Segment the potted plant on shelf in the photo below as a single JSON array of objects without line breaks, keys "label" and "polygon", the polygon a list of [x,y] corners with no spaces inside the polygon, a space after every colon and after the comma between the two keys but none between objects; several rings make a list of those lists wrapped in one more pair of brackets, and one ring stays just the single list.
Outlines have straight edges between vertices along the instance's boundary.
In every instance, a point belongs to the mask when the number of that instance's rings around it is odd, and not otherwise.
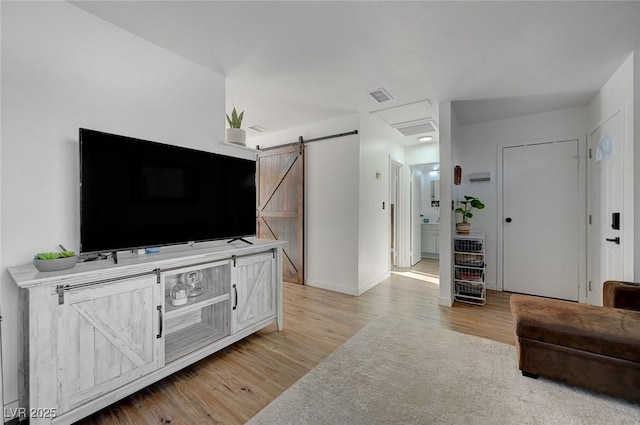
[{"label": "potted plant on shelf", "polygon": [[233,143],[243,145],[245,145],[246,141],[246,136],[245,131],[241,128],[244,112],[243,110],[239,115],[234,105],[230,116],[229,114],[225,114],[230,128],[226,129],[226,141],[229,143]]},{"label": "potted plant on shelf", "polygon": [[73,251],[65,251],[59,252],[47,252],[39,253],[34,255],[33,263],[37,270],[44,272],[56,271],[68,269],[74,267],[78,260],[78,258]]},{"label": "potted plant on shelf", "polygon": [[469,234],[470,230],[470,226],[469,219],[473,217],[473,213],[471,212],[474,208],[479,210],[484,209],[485,205],[481,202],[479,198],[465,195],[465,200],[460,202],[462,206],[455,209],[455,212],[462,215],[462,222],[456,223],[456,229],[458,233],[463,234]]}]

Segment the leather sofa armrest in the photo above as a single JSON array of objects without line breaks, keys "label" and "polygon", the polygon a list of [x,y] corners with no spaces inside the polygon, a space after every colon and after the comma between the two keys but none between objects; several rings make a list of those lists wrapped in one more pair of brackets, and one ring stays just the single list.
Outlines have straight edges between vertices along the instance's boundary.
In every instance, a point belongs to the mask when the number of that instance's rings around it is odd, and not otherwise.
[{"label": "leather sofa armrest", "polygon": [[603,288],[603,305],[606,307],[612,307],[640,311],[640,283],[619,281],[605,281]]}]

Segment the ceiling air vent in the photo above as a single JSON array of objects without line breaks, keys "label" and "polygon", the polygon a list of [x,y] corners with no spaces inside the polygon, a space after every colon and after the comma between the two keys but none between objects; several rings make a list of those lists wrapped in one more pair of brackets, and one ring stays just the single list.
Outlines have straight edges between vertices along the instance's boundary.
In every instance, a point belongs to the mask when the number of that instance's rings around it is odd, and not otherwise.
[{"label": "ceiling air vent", "polygon": [[374,90],[369,92],[369,93],[378,103],[382,103],[393,99],[393,97],[383,88],[379,88]]}]

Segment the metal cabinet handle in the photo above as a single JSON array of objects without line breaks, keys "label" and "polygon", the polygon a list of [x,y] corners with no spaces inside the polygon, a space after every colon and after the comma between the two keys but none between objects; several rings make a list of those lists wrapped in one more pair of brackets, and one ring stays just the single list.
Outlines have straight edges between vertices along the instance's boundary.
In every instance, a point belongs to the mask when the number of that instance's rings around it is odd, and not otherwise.
[{"label": "metal cabinet handle", "polygon": [[158,339],[162,338],[163,330],[163,317],[162,306],[160,305],[157,306],[157,310],[159,313],[159,317],[160,321],[159,332],[157,336],[157,340]]},{"label": "metal cabinet handle", "polygon": [[237,309],[238,299],[238,295],[237,288],[236,284],[233,284],[234,294],[234,305],[232,309],[235,310]]}]

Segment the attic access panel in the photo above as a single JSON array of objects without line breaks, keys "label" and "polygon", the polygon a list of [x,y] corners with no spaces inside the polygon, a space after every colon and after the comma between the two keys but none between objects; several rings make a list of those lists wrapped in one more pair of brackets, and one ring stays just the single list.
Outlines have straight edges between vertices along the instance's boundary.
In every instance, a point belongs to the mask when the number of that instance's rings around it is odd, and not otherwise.
[{"label": "attic access panel", "polygon": [[420,134],[429,133],[437,131],[434,120],[429,119],[423,120],[401,123],[391,126],[405,136],[412,136]]},{"label": "attic access panel", "polygon": [[404,136],[412,136],[438,132],[438,126],[433,117],[434,111],[429,100],[423,100],[415,102],[370,112],[379,118]]}]

